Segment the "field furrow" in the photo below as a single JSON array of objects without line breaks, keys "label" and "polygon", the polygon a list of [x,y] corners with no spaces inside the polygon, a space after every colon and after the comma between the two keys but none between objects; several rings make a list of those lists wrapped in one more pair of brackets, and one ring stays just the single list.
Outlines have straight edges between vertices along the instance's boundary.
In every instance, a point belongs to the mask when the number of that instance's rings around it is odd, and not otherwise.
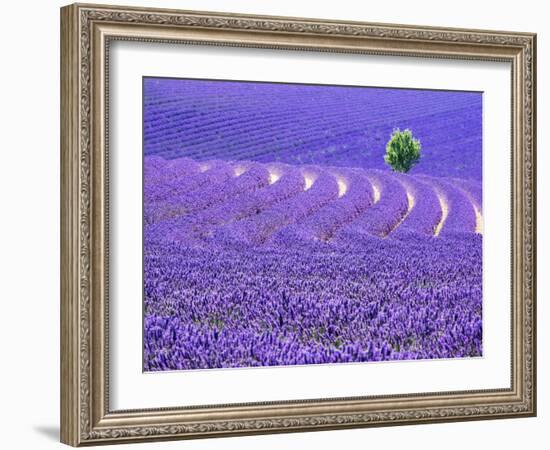
[{"label": "field furrow", "polygon": [[372,237],[404,239],[426,236],[444,237],[458,233],[482,232],[482,217],[479,202],[482,190],[474,180],[448,179],[397,174],[375,170],[351,169],[333,167],[305,166],[300,167],[277,163],[262,164],[245,161],[223,162],[218,161],[196,162],[186,158],[164,161],[157,156],[147,157],[147,180],[154,180],[158,190],[145,192],[145,225],[157,224],[148,234],[163,235],[165,239],[236,243],[283,245],[299,241],[330,242],[334,237],[339,244]]},{"label": "field furrow", "polygon": [[476,233],[476,212],[473,204],[464,191],[450,183],[440,179],[423,177],[423,179],[427,179],[434,188],[439,199],[442,211],[442,217],[441,221],[436,228],[435,235],[443,237],[451,236],[458,233]]},{"label": "field furrow", "polygon": [[307,240],[329,241],[339,229],[352,221],[373,204],[373,190],[371,182],[365,175],[356,171],[349,171],[339,170],[332,173],[338,187],[338,198],[324,206],[314,213],[297,222],[282,229],[273,235],[272,240],[283,245],[287,245],[291,242]]},{"label": "field furrow", "polygon": [[[267,209],[304,191],[305,185],[305,178],[301,171],[289,166],[271,164],[267,167],[268,173],[268,184],[263,186],[256,190],[247,191],[224,202],[205,209],[201,209],[192,213],[183,215],[169,221],[165,226],[169,226],[170,230],[167,235],[168,238],[179,241],[186,239],[205,239],[210,238],[216,229],[225,225],[244,220],[252,216],[257,216]],[[224,185],[219,188],[224,189]]]},{"label": "field furrow", "polygon": [[434,189],[429,184],[408,176],[402,176],[401,179],[409,193],[414,199],[414,207],[399,225],[391,233],[391,238],[408,238],[415,235],[426,236],[433,236],[437,226],[441,221],[442,213],[438,197]]},{"label": "field furrow", "polygon": [[154,222],[163,221],[206,209],[246,192],[251,192],[269,184],[269,170],[264,166],[257,164],[246,165],[245,164],[224,167],[219,174],[219,182],[207,183],[203,189],[186,191],[179,195],[174,195],[162,202],[158,203],[156,208],[151,208],[154,215]]},{"label": "field furrow", "polygon": [[299,194],[269,208],[257,215],[251,216],[244,220],[221,228],[215,233],[214,241],[235,243],[239,242],[258,245],[264,243],[283,228],[287,226],[304,220],[338,198],[339,188],[336,178],[315,168],[306,168],[301,171],[304,178],[304,191]]},{"label": "field furrow", "polygon": [[409,210],[410,201],[405,188],[401,182],[394,176],[375,171],[368,171],[368,176],[373,180],[372,183],[376,186],[380,193],[380,197],[379,201],[340,230],[337,237],[339,241],[351,241],[369,236],[384,237],[388,235],[402,220]]},{"label": "field furrow", "polygon": [[178,208],[178,204],[184,205],[188,203],[188,199],[193,196],[194,191],[212,190],[213,186],[218,186],[235,176],[235,168],[226,162],[220,161],[210,161],[199,164],[199,173],[195,172],[190,174],[174,177],[170,183],[163,183],[156,185],[145,180],[144,193],[144,220],[145,224],[151,224],[163,219],[170,217],[170,210]]}]

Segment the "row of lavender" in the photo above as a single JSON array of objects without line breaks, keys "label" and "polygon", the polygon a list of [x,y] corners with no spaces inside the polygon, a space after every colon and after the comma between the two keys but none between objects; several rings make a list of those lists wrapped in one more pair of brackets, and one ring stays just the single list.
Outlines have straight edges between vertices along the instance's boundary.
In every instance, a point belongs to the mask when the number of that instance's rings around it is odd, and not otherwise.
[{"label": "row of lavender", "polygon": [[185,156],[200,160],[221,158],[295,164],[312,163],[321,165],[350,166],[382,169],[385,145],[394,128],[412,128],[423,145],[423,164],[413,169],[413,173],[441,176],[481,179],[481,134],[482,99],[480,93],[392,89],[388,89],[196,80],[173,80],[146,78],[144,82],[144,154],[158,154],[168,158]]},{"label": "row of lavender", "polygon": [[476,228],[476,209],[481,212],[481,188],[478,182],[457,179],[399,175],[384,171],[310,165],[263,164],[246,161],[195,161],[184,158],[168,161],[158,157],[145,157],[144,370],[160,370],[284,365],[481,356],[482,352],[482,236]]},{"label": "row of lavender", "polygon": [[144,196],[146,234],[147,240],[164,239],[200,243],[261,245],[315,240],[336,244],[375,236],[387,238],[430,237],[443,237],[453,234],[480,232],[481,208],[481,188],[479,183],[457,179],[443,180],[435,177],[399,175],[376,170],[350,169],[309,165],[299,167],[272,163],[209,161],[199,163],[185,158],[169,161],[156,157],[146,157],[145,185]]}]

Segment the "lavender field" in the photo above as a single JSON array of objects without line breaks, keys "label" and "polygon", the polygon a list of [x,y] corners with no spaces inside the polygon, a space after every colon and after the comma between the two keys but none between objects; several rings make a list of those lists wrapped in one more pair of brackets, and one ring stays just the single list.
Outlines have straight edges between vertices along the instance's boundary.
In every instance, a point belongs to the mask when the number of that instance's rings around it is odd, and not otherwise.
[{"label": "lavender field", "polygon": [[[482,104],[481,93],[144,78],[144,371],[472,357],[482,356]],[[395,173],[384,162],[385,145],[394,128],[410,128],[423,144],[421,161],[407,173]]]}]

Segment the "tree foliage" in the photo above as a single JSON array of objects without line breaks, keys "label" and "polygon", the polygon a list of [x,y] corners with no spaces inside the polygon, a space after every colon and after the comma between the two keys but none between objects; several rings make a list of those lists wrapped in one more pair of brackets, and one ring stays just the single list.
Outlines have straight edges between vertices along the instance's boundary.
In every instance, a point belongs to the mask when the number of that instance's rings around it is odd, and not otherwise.
[{"label": "tree foliage", "polygon": [[407,172],[419,161],[420,157],[421,144],[419,140],[413,137],[411,129],[406,129],[403,131],[397,129],[392,132],[391,137],[386,146],[386,153],[384,157],[385,162],[391,166],[395,172]]}]

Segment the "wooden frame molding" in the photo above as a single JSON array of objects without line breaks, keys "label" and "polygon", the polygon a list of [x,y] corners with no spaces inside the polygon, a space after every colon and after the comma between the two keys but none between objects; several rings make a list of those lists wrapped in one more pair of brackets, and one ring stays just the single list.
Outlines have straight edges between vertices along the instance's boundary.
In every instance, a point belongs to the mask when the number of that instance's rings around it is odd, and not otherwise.
[{"label": "wooden frame molding", "polygon": [[[536,129],[536,38],[534,34],[305,19],[75,4],[61,8],[61,441],[74,446],[150,440],[207,437],[450,421],[529,416],[536,414],[536,266],[536,168],[535,163]],[[506,61],[512,65],[512,266],[512,384],[509,389],[280,402],[154,410],[110,411],[108,391],[108,207],[108,71],[109,43],[115,40],[128,40],[335,52]]]}]

